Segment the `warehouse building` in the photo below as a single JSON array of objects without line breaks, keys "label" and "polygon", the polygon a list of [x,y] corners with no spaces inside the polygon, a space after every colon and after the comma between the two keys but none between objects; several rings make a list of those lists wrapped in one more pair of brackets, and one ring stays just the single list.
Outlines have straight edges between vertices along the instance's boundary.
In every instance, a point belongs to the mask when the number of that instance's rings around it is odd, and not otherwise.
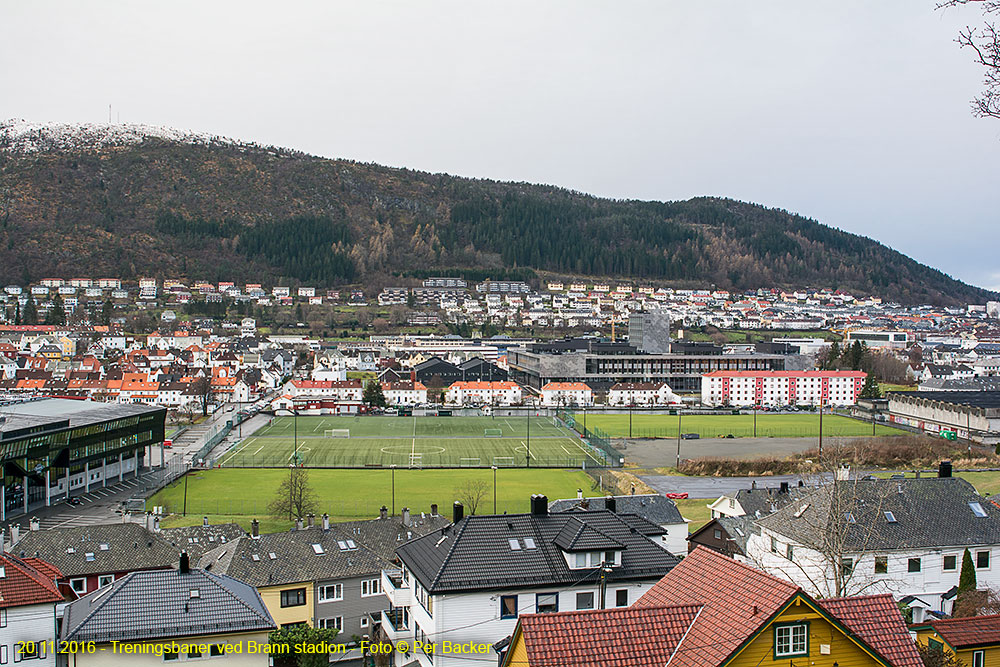
[{"label": "warehouse building", "polygon": [[115,404],[78,400],[46,398],[0,405],[0,464],[4,473],[0,491],[0,521],[64,500],[72,495],[89,492],[92,488],[109,486],[137,476],[142,467],[144,448],[163,442],[166,408],[142,404]]},{"label": "warehouse building", "polygon": [[931,434],[940,434],[944,431],[954,432],[957,437],[991,445],[1000,443],[1000,392],[990,391],[920,391],[916,392],[893,392],[888,395],[889,422],[918,429]]}]

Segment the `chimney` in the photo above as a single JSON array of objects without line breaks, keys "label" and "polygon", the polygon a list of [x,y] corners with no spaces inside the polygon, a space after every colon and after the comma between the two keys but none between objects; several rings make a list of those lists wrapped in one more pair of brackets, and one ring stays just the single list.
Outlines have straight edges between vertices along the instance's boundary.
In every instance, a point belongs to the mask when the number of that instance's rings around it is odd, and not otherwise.
[{"label": "chimney", "polygon": [[11,526],[11,545],[12,547],[18,543],[20,538],[20,524],[15,524]]},{"label": "chimney", "polygon": [[296,519],[294,526],[295,531],[296,530],[302,530],[303,528],[303,521],[301,517]]},{"label": "chimney", "polygon": [[30,531],[38,531],[40,528],[40,523],[38,517],[32,517],[29,522],[29,527]]},{"label": "chimney", "polygon": [[752,483],[751,488],[752,490],[757,488],[757,484],[756,480],[753,480]]},{"label": "chimney", "polygon": [[453,505],[453,523],[456,524],[462,520],[464,515],[464,508],[463,504],[459,501],[455,501]]},{"label": "chimney", "polygon": [[402,510],[402,524],[406,527],[410,527],[411,523],[410,511],[408,507],[404,507]]},{"label": "chimney", "polygon": [[617,513],[616,501],[616,497],[608,495],[605,499],[605,509],[613,513]]},{"label": "chimney", "polygon": [[5,530],[0,529],[0,554],[6,553],[7,549]]},{"label": "chimney", "polygon": [[315,515],[314,513],[311,513],[307,514],[307,525],[309,528],[313,528],[315,524]]},{"label": "chimney", "polygon": [[779,493],[783,494],[787,494],[789,491],[789,483],[786,481],[784,481],[780,483]]},{"label": "chimney", "polygon": [[148,531],[152,531],[152,511],[146,511],[145,516],[145,527]]},{"label": "chimney", "polygon": [[181,552],[179,562],[179,574],[188,574],[190,571],[190,566],[188,554],[185,550],[184,552]]},{"label": "chimney", "polygon": [[578,488],[577,493],[577,499],[581,501],[584,497],[583,490],[580,488]]},{"label": "chimney", "polygon": [[439,516],[438,511],[438,506],[435,502],[431,504],[430,513],[431,517],[435,517]]},{"label": "chimney", "polygon": [[322,527],[324,531],[328,531],[330,528],[330,519],[328,513],[324,513],[322,516]]},{"label": "chimney", "polygon": [[259,522],[256,518],[251,521],[251,537],[255,538],[259,537]]},{"label": "chimney", "polygon": [[201,524],[205,527],[209,526],[209,520],[207,516],[203,516],[203,524]]},{"label": "chimney", "polygon": [[545,515],[548,513],[547,498],[544,494],[533,494],[531,497],[531,515]]},{"label": "chimney", "polygon": [[158,533],[159,531],[160,533],[160,517],[156,516],[153,521],[153,531]]},{"label": "chimney", "polygon": [[941,478],[948,478],[952,477],[952,462],[949,460],[942,460],[939,466],[938,477]]},{"label": "chimney", "polygon": [[387,517],[388,513],[388,509],[384,504],[380,509],[380,516],[379,518],[383,520],[388,518]]}]

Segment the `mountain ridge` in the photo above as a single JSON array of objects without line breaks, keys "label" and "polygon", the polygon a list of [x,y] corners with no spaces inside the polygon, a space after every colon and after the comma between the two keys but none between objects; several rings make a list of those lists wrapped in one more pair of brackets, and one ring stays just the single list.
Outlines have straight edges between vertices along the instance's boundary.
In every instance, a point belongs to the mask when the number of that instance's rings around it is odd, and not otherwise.
[{"label": "mountain ridge", "polygon": [[460,177],[311,155],[298,151],[235,141],[218,136],[145,126],[57,125],[9,121],[0,124],[0,281],[84,275],[183,277],[190,279],[252,279],[323,284],[389,284],[395,277],[452,269],[515,277],[537,272],[565,276],[623,278],[661,284],[715,286],[732,289],[818,287],[866,292],[907,303],[958,304],[996,298],[995,293],[956,280],[871,239],[839,230],[787,211],[713,196],[674,202],[606,199],[553,186]]}]

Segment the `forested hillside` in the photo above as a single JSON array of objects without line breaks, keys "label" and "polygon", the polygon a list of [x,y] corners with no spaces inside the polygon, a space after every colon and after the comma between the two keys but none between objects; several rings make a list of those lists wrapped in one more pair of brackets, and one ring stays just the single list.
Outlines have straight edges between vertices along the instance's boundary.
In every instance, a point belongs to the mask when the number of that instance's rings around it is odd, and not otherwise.
[{"label": "forested hillside", "polygon": [[143,276],[270,281],[321,285],[360,284],[375,286],[435,273],[459,271],[471,277],[530,277],[542,272],[566,276],[619,277],[674,284],[738,288],[819,286],[874,293],[906,302],[952,303],[981,302],[990,295],[916,262],[883,245],[786,212],[725,199],[703,198],[680,202],[611,201],[548,186],[475,180],[315,157],[289,151],[220,141],[188,142],[149,136],[138,142],[111,145],[37,140],[28,151],[0,127],[0,282],[23,282],[47,276]]}]

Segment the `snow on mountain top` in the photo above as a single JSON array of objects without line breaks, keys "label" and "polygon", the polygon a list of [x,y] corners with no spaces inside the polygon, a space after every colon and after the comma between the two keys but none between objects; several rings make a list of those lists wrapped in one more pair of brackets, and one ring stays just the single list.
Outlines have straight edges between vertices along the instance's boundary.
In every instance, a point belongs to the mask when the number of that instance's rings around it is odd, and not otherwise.
[{"label": "snow on mountain top", "polygon": [[155,138],[189,144],[204,145],[227,145],[245,147],[249,145],[221,136],[180,130],[168,127],[137,124],[65,124],[28,122],[22,119],[11,119],[0,123],[0,150],[21,153],[27,153],[52,150],[76,150],[85,149],[123,147],[141,143],[147,138]]}]

